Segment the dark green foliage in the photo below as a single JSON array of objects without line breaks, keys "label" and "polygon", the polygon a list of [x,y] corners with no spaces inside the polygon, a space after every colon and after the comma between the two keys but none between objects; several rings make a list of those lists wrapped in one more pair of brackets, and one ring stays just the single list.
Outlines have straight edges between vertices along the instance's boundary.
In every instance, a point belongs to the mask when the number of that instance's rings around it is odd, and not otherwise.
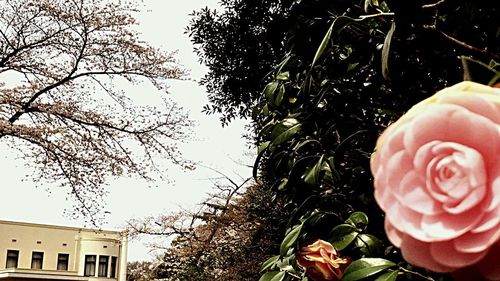
[{"label": "dark green foliage", "polygon": [[277,1],[273,0],[253,1],[233,0],[231,1],[220,1],[224,11],[217,11],[206,8],[199,11],[193,12],[190,24],[186,31],[189,35],[201,62],[209,66],[209,73],[200,81],[208,90],[210,104],[206,105],[204,111],[210,114],[217,113],[221,115],[221,120],[224,125],[236,117],[247,117],[251,111],[253,105],[266,83],[266,76],[272,69],[275,63],[281,56],[283,33],[289,27],[285,19],[289,4],[283,3],[288,1]]},{"label": "dark green foliage", "polygon": [[[265,45],[274,46],[274,41],[283,43],[264,62],[265,56],[257,56],[251,60],[239,60],[239,66],[258,76],[259,80],[241,79],[240,73],[216,74],[225,61],[240,56],[233,53],[226,56],[219,50],[204,48],[204,57],[211,70],[204,83],[218,86],[219,91],[212,91],[210,112],[244,112],[238,107],[242,102],[248,105],[256,103],[253,113],[255,138],[260,149],[253,174],[263,178],[265,186],[274,192],[278,202],[285,201],[291,216],[282,220],[288,220],[288,230],[282,233],[281,249],[274,254],[281,256],[266,263],[264,279],[290,280],[296,276],[304,277],[295,262],[294,256],[298,248],[318,238],[329,240],[354,260],[368,257],[387,258],[396,264],[373,265],[359,262],[354,269],[367,273],[351,275],[352,281],[367,276],[381,280],[394,280],[398,272],[405,272],[404,279],[418,280],[416,272],[446,281],[447,275],[436,275],[407,266],[396,249],[386,240],[383,225],[383,215],[374,200],[372,178],[369,167],[370,156],[378,136],[387,125],[398,118],[413,105],[444,87],[452,85],[466,78],[491,84],[498,80],[498,65],[500,53],[499,4],[488,0],[471,1],[446,0],[441,1],[311,0],[297,0],[287,6],[282,1],[259,1],[259,11],[280,11],[280,15],[272,18],[280,24],[279,38],[253,37]],[[248,89],[256,89],[242,101],[239,95],[245,92],[231,91],[224,87],[228,77],[236,78]],[[232,11],[231,19],[245,19],[247,24],[257,24],[233,7],[258,4],[243,4],[238,1],[226,1],[222,4]],[[194,42],[201,46],[213,44],[221,37],[206,41],[208,37],[195,37]],[[261,66],[275,63],[274,69],[267,77]],[[212,24],[230,22],[223,19],[214,18]],[[249,39],[244,31],[236,41]],[[220,25],[222,29],[234,32],[233,27]],[[233,51],[244,53],[246,44]],[[262,92],[256,91],[257,83]],[[228,42],[223,40],[221,46]]]},{"label": "dark green foliage", "polygon": [[[293,237],[300,246],[318,238],[329,240],[354,259],[369,256],[386,256],[397,262],[404,262],[386,240],[383,228],[383,216],[373,198],[372,179],[369,168],[369,159],[378,136],[388,123],[396,119],[417,102],[431,95],[441,88],[455,84],[463,79],[461,55],[473,59],[466,66],[497,59],[499,54],[498,23],[498,8],[490,2],[482,1],[459,2],[447,1],[435,6],[425,6],[420,1],[391,3],[371,1],[368,12],[364,10],[364,1],[302,1],[290,10],[291,17],[298,14],[286,37],[286,53],[281,63],[276,66],[273,78],[261,97],[255,115],[259,143],[263,144],[257,163],[266,181],[279,198],[285,198],[294,215],[289,222],[289,233],[284,239],[285,243],[301,221],[300,235]],[[361,211],[370,215],[370,224],[362,228],[341,223],[354,211]],[[286,247],[281,249],[281,256],[286,257],[294,254],[295,245],[286,242]],[[483,83],[490,81],[494,73],[480,66],[488,75],[480,75]],[[394,273],[384,272],[386,278],[394,278]]]}]

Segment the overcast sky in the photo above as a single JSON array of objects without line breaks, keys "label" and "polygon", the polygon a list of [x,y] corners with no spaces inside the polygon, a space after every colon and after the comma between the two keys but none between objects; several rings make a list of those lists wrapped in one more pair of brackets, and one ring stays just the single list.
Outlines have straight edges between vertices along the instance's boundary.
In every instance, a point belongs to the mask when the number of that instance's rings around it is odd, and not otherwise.
[{"label": "overcast sky", "polygon": [[[152,45],[170,50],[178,50],[178,58],[183,66],[191,70],[190,77],[193,81],[171,81],[169,90],[173,99],[188,111],[191,118],[197,122],[193,137],[197,141],[192,141],[182,146],[182,151],[185,157],[221,171],[236,178],[250,176],[251,170],[235,162],[241,162],[252,165],[252,157],[245,140],[241,138],[245,122],[238,119],[226,128],[221,128],[217,116],[207,116],[201,113],[202,106],[208,102],[203,88],[197,85],[197,81],[204,75],[206,68],[200,65],[188,38],[183,32],[189,21],[188,14],[205,6],[216,7],[217,0],[186,0],[180,1],[156,0],[145,0],[142,13],[138,16],[140,23],[138,28],[142,34],[141,38]],[[110,194],[107,199],[107,209],[110,213],[103,228],[120,230],[128,219],[171,212],[185,208],[193,208],[206,197],[212,186],[208,179],[217,176],[212,170],[201,167],[191,172],[186,172],[171,166],[167,174],[175,183],[160,183],[158,188],[148,188],[144,182],[123,178],[111,182],[109,189]],[[75,220],[63,215],[63,210],[72,207],[72,201],[66,200],[66,191],[51,189],[47,186],[36,188],[27,176],[31,172],[30,168],[4,145],[0,145],[0,167],[2,174],[0,185],[4,194],[0,207],[0,219],[73,226],[83,226],[84,220]],[[152,259],[142,241],[132,241],[129,246],[129,261]],[[16,200],[20,198],[28,198],[28,200]]]}]

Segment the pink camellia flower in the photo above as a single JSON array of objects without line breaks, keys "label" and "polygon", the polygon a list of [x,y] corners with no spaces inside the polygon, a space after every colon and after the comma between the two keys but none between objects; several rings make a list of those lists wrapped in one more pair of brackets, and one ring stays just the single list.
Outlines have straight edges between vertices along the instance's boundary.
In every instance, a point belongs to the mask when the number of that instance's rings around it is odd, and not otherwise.
[{"label": "pink camellia flower", "polygon": [[475,272],[475,279],[500,280],[500,89],[471,82],[463,82],[442,91],[416,105],[397,121],[386,129],[377,142],[376,151],[371,158],[371,167],[374,180],[376,200],[386,214],[385,221],[386,232],[391,242],[401,249],[404,258],[411,264],[437,272]]},{"label": "pink camellia flower", "polygon": [[345,269],[350,263],[350,259],[346,258],[340,258],[335,249],[330,243],[322,240],[318,240],[307,247],[302,247],[297,256],[297,263],[304,268],[308,276],[314,281],[330,281],[334,280],[337,281],[341,279]]}]

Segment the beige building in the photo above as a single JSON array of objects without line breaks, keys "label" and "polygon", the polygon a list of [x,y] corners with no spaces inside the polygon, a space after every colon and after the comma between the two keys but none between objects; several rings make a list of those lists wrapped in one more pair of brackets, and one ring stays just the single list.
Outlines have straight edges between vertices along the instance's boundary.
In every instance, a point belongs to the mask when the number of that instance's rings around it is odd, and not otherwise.
[{"label": "beige building", "polygon": [[93,281],[126,281],[127,251],[127,238],[121,236],[120,232],[37,224],[6,221],[0,220],[0,281],[64,280]]}]

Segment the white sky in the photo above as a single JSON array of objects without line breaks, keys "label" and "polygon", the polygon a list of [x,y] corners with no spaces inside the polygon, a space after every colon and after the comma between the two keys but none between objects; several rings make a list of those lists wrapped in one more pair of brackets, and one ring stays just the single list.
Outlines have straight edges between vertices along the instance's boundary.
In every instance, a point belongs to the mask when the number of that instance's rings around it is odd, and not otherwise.
[{"label": "white sky", "polygon": [[[173,99],[190,112],[190,117],[198,123],[193,137],[199,141],[193,141],[182,146],[182,151],[185,157],[221,171],[236,178],[250,176],[250,169],[234,163],[238,161],[251,165],[252,161],[245,140],[241,138],[246,121],[236,120],[228,128],[221,128],[217,116],[207,116],[201,112],[202,106],[208,102],[203,89],[195,81],[202,77],[207,69],[199,64],[188,37],[183,32],[189,21],[188,14],[205,6],[216,7],[217,0],[186,0],[180,1],[158,0],[144,0],[144,11],[138,16],[140,23],[138,28],[142,34],[141,38],[152,45],[170,50],[179,50],[178,57],[182,65],[191,70],[190,78],[194,81],[171,81],[169,90]],[[123,178],[110,182],[107,210],[111,212],[107,217],[107,223],[102,227],[108,229],[121,229],[127,219],[167,213],[185,208],[193,208],[206,197],[206,193],[211,191],[212,184],[207,179],[217,176],[212,170],[201,167],[191,172],[185,172],[173,166],[168,172],[167,176],[176,182],[172,184],[160,183],[158,188],[149,188],[141,181]],[[0,219],[73,226],[83,226],[83,220],[75,220],[63,215],[63,210],[72,206],[72,201],[66,200],[66,191],[51,189],[47,185],[37,189],[27,176],[33,171],[25,167],[26,162],[18,158],[0,142],[0,170],[2,174],[0,186],[4,195],[0,203]],[[144,241],[132,241],[129,245],[129,261],[152,259],[151,255],[143,244]]]}]

